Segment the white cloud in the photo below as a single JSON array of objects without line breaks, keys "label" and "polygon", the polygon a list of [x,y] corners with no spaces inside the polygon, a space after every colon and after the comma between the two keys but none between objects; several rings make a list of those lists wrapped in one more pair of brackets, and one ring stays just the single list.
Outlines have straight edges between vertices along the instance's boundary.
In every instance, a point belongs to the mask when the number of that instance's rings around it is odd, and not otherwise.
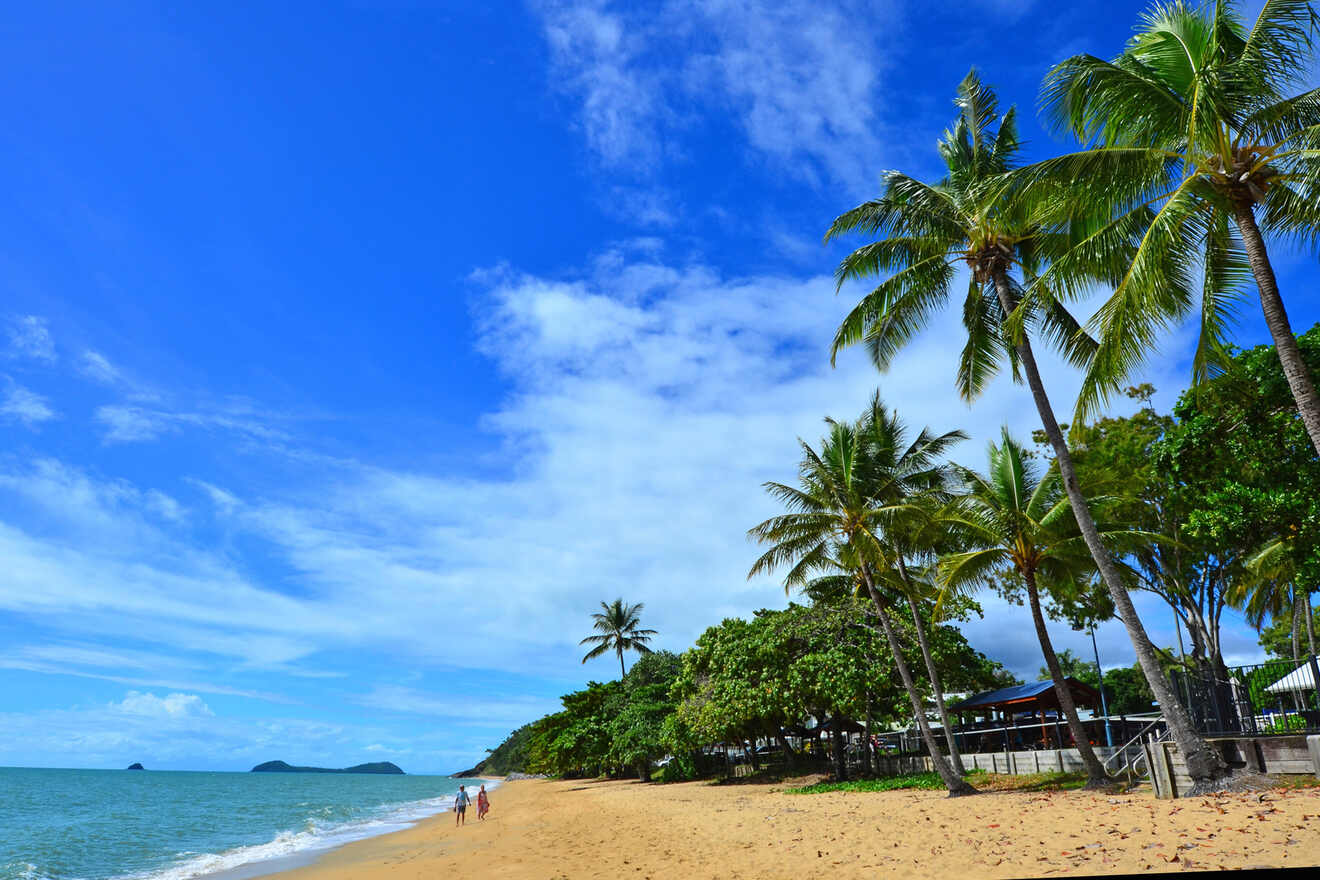
[{"label": "white cloud", "polygon": [[224,405],[208,411],[185,411],[160,407],[149,407],[131,404],[115,404],[98,407],[93,417],[103,426],[102,441],[108,444],[146,442],[190,427],[231,432],[258,443],[282,442],[288,434],[270,426],[264,414],[255,412],[244,401]]},{"label": "white cloud", "polygon": [[128,405],[108,405],[97,408],[94,418],[104,426],[103,440],[108,443],[125,443],[146,441],[155,439],[164,433],[177,431],[179,427],[178,423],[164,414],[140,407]]},{"label": "white cloud", "polygon": [[[860,352],[847,352],[832,371],[826,346],[853,293],[835,298],[830,278],[724,277],[704,266],[667,264],[643,241],[625,252],[607,253],[578,279],[545,279],[505,269],[480,273],[482,328],[478,344],[506,376],[512,390],[482,421],[492,440],[486,478],[381,467],[320,457],[308,442],[303,482],[263,495],[192,480],[215,504],[233,544],[198,535],[161,493],[50,461],[0,466],[0,493],[41,509],[43,528],[30,531],[0,515],[0,554],[8,569],[0,584],[0,608],[26,616],[79,644],[126,637],[194,655],[211,654],[255,668],[279,669],[336,648],[405,657],[416,666],[493,668],[572,680],[582,674],[578,641],[597,602],[619,596],[646,603],[645,621],[662,633],[658,646],[683,650],[708,624],[786,601],[773,579],[744,580],[757,549],[745,540],[746,529],[777,511],[760,487],[765,480],[793,479],[798,455],[795,436],[817,441],[823,416],[855,417],[877,385],[913,428],[966,429],[976,438],[955,453],[966,464],[981,465],[983,443],[1006,422],[1022,437],[1038,423],[1025,390],[1000,379],[970,411],[952,390],[959,335],[956,312],[948,310],[901,356],[889,376],[878,377]],[[375,699],[401,711],[456,712],[452,703],[425,704],[416,692],[376,691]],[[1045,353],[1041,361],[1063,415],[1077,377]],[[978,645],[992,654],[1014,627],[998,616]],[[609,660],[585,667],[588,675],[610,676]],[[1184,380],[1177,373],[1156,383],[1171,390]]]},{"label": "white cloud", "polygon": [[48,399],[7,379],[7,387],[0,402],[0,419],[20,422],[31,429],[42,423],[57,418],[58,414],[49,404]]},{"label": "white cloud", "polygon": [[13,317],[9,322],[8,332],[10,343],[10,356],[29,358],[50,363],[56,361],[56,353],[54,341],[45,318],[33,315]]},{"label": "white cloud", "polygon": [[680,135],[705,114],[714,119],[730,118],[742,129],[751,151],[790,173],[811,178],[824,174],[851,184],[860,183],[877,153],[884,100],[879,65],[898,44],[898,17],[871,3],[828,8],[798,0],[747,3],[728,0],[675,0],[631,9],[603,0],[548,0],[532,4],[542,20],[558,86],[579,103],[581,123],[589,146],[606,165],[645,170],[681,153]]},{"label": "white cloud", "polygon": [[93,350],[84,350],[79,366],[81,372],[90,379],[105,385],[117,385],[123,380],[122,372],[103,355]]},{"label": "white cloud", "polygon": [[203,491],[220,514],[230,514],[242,504],[234,494],[219,487],[201,480],[192,479],[188,481]]},{"label": "white cloud", "polygon": [[192,716],[214,716],[213,712],[200,697],[194,694],[171,693],[161,698],[150,692],[129,691],[121,702],[111,704],[110,708],[114,711],[132,715],[176,718]]}]

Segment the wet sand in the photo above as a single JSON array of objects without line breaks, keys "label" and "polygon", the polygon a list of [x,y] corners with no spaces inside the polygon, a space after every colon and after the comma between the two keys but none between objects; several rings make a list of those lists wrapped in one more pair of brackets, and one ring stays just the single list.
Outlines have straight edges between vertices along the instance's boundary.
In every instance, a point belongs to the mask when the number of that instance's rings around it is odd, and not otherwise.
[{"label": "wet sand", "polygon": [[500,878],[795,878],[820,870],[832,877],[916,876],[1021,877],[1320,865],[1320,788],[1158,801],[1150,793],[987,793],[952,800],[937,792],[833,793],[791,796],[775,785],[711,785],[703,782],[663,785],[616,782],[526,780],[504,784],[492,793],[492,813],[481,823],[469,808],[467,826],[455,829],[453,813],[438,815],[409,830],[347,845],[312,865],[278,875],[281,880],[409,880],[473,872]]}]

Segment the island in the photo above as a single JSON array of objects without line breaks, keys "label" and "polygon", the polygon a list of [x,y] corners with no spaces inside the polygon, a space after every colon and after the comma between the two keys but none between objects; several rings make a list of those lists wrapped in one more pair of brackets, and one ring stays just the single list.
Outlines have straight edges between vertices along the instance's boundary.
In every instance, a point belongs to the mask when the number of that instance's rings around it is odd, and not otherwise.
[{"label": "island", "polygon": [[262,763],[252,768],[251,772],[313,773],[344,773],[404,775],[404,771],[392,762],[372,762],[341,769],[300,766],[294,766],[279,760]]},{"label": "island", "polygon": [[125,768],[128,770],[139,770],[137,771],[145,770],[144,766],[140,763],[136,762]]}]

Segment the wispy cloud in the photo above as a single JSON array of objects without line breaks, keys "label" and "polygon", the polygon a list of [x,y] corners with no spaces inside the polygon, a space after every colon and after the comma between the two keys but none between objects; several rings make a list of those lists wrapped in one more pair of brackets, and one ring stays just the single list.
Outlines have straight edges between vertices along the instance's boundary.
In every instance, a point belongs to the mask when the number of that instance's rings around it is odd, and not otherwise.
[{"label": "wispy cloud", "polygon": [[51,363],[57,358],[54,340],[49,330],[48,323],[45,318],[34,315],[12,317],[8,323],[9,351],[10,357],[21,357]]},{"label": "wispy cloud", "polygon": [[94,417],[103,428],[102,439],[106,444],[149,442],[167,434],[177,433],[188,427],[233,432],[259,442],[282,442],[288,439],[288,433],[272,426],[269,421],[246,405],[237,405],[219,408],[213,411],[183,411],[132,404],[112,404],[98,407]]},{"label": "wispy cloud", "polygon": [[[1000,379],[970,411],[955,397],[952,364],[959,316],[950,309],[880,378],[860,353],[847,353],[831,370],[826,345],[852,294],[836,297],[830,277],[726,276],[700,264],[666,260],[654,241],[642,240],[606,253],[572,278],[546,278],[503,267],[476,273],[479,348],[503,374],[510,390],[481,420],[490,438],[489,475],[383,466],[322,456],[315,436],[287,436],[272,458],[300,453],[298,475],[264,490],[213,476],[178,476],[196,495],[105,477],[56,459],[0,460],[0,511],[36,511],[28,520],[0,514],[0,609],[38,623],[56,652],[8,651],[0,665],[188,694],[244,692],[228,675],[246,670],[295,675],[338,651],[421,674],[463,668],[563,683],[583,674],[577,641],[598,601],[618,595],[646,603],[645,621],[662,633],[658,646],[682,649],[714,621],[787,601],[777,581],[744,579],[758,549],[746,543],[745,529],[777,511],[759,487],[765,480],[793,478],[799,437],[815,442],[824,416],[854,417],[877,384],[913,427],[967,428],[976,440],[955,454],[980,465],[980,445],[1006,422],[1022,437],[1037,424],[1024,390]],[[418,682],[364,680],[341,698],[402,715],[448,718],[468,731],[490,722],[512,727],[554,707],[505,687],[461,699]],[[978,646],[992,654],[1011,634],[1010,609],[993,608],[993,619],[975,631]],[[1043,367],[1062,402],[1076,390],[1076,376],[1056,359],[1043,354]],[[127,645],[183,660],[176,665],[112,660]],[[588,675],[613,674],[604,660],[585,669]],[[1178,387],[1180,377],[1156,379],[1165,389]],[[208,425],[171,418],[181,428]]]},{"label": "wispy cloud", "polygon": [[124,378],[121,372],[107,357],[100,353],[89,349],[83,352],[79,362],[79,370],[84,376],[103,385],[112,386],[120,384]]},{"label": "wispy cloud", "polygon": [[897,18],[872,4],[852,4],[827,8],[798,0],[776,3],[677,0],[635,8],[600,0],[548,0],[532,4],[542,21],[558,86],[578,103],[578,117],[588,143],[604,165],[646,170],[683,154],[683,132],[707,120],[732,118],[745,136],[748,152],[793,175],[856,183],[870,172],[882,134],[881,115],[884,108],[881,61],[898,45]]},{"label": "wispy cloud", "polygon": [[[229,717],[212,710],[196,693],[178,692],[129,691],[122,699],[105,704],[23,713],[0,712],[0,765],[83,767],[122,767],[133,761],[143,761],[149,768],[198,767],[199,756],[206,766],[238,770],[275,758],[326,766],[341,766],[342,757],[365,755],[368,745],[392,741],[388,731],[374,724],[340,724],[295,718],[271,717],[259,720]],[[422,770],[445,768],[446,751],[425,735],[417,737],[413,744],[423,744],[431,765]],[[458,765],[457,759],[447,758],[450,770]]]},{"label": "wispy cloud", "polygon": [[30,428],[34,428],[42,423],[57,418],[58,414],[49,404],[48,399],[18,384],[6,377],[6,387],[3,396],[0,400],[0,420],[16,421]]},{"label": "wispy cloud", "polygon": [[357,704],[387,711],[440,718],[457,723],[473,723],[515,727],[529,720],[557,710],[559,706],[558,700],[529,697],[514,699],[474,699],[469,696],[442,694],[394,685],[383,685],[353,699]]}]

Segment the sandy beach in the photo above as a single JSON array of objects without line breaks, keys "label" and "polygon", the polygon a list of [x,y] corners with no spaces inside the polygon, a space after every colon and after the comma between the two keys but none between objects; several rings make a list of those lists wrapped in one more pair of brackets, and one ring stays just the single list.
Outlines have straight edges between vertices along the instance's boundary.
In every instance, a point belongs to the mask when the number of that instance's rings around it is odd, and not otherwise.
[{"label": "sandy beach", "polygon": [[797,878],[825,868],[833,877],[912,876],[917,870],[930,876],[1016,877],[1320,865],[1320,789],[1283,790],[1168,801],[1157,800],[1148,793],[988,793],[952,800],[937,792],[915,791],[789,795],[776,785],[642,784],[631,782],[525,780],[504,784],[493,793],[490,818],[455,828],[452,813],[435,816],[412,829],[348,845],[329,854],[315,864],[279,875],[282,880],[409,880],[471,872],[502,878],[659,878],[676,874],[687,878]]}]

